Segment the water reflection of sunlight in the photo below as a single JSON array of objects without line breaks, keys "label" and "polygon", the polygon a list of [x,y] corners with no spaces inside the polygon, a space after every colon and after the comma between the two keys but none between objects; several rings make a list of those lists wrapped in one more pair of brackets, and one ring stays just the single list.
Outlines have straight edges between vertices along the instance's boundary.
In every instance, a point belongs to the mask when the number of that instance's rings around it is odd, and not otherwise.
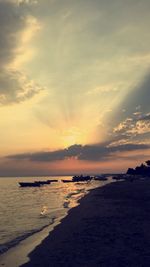
[{"label": "water reflection of sunlight", "polygon": [[78,200],[86,194],[87,192],[86,188],[87,184],[85,183],[78,184],[78,183],[66,183],[62,185],[62,193],[64,196],[65,197],[63,206],[65,207],[63,208],[72,208],[78,205]]},{"label": "water reflection of sunlight", "polygon": [[[75,183],[63,183],[62,180],[65,180],[72,179],[72,177],[59,177],[59,179],[57,183],[52,183],[49,185],[42,186],[40,189],[39,195],[38,202],[42,208],[41,208],[39,212],[42,217],[48,216],[53,213],[54,210],[57,210],[58,212],[62,209],[69,209],[74,207],[78,205],[78,201],[86,194],[87,194],[89,190],[100,185],[100,183],[99,182],[95,181],[90,181],[89,183],[85,182]],[[101,182],[102,185],[104,183],[102,182]]]},{"label": "water reflection of sunlight", "polygon": [[43,215],[45,215],[46,214],[48,209],[47,206],[43,206],[40,214]]}]

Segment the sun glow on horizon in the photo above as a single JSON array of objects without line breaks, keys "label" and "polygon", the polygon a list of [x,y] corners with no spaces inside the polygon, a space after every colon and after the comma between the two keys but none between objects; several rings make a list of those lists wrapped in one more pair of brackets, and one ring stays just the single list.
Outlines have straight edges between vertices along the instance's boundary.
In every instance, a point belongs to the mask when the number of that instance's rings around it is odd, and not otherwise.
[{"label": "sun glow on horizon", "polygon": [[63,147],[67,147],[71,146],[75,144],[84,144],[86,141],[87,135],[86,137],[86,132],[79,129],[75,127],[73,127],[65,131],[63,131],[61,138],[62,139],[62,143]]}]

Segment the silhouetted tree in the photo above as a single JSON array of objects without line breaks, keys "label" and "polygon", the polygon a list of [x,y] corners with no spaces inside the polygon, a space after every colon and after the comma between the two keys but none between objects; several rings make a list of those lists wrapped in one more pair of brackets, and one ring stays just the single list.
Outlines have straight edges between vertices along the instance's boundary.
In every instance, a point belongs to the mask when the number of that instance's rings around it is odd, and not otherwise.
[{"label": "silhouetted tree", "polygon": [[127,170],[127,174],[130,175],[134,175],[135,174],[135,170],[132,168],[130,168]]},{"label": "silhouetted tree", "polygon": [[150,176],[150,160],[146,161],[146,163],[148,165],[146,165],[142,163],[139,167],[138,165],[135,169],[131,168],[128,169],[127,174],[132,175],[137,175]]},{"label": "silhouetted tree", "polygon": [[150,167],[150,160],[149,160],[147,161],[146,162],[147,166]]}]

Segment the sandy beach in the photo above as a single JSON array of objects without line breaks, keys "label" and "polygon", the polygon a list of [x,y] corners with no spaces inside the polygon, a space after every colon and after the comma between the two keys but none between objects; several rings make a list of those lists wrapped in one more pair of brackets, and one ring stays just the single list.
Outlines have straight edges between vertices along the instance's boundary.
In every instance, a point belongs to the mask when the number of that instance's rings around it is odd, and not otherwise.
[{"label": "sandy beach", "polygon": [[61,224],[56,227],[44,241],[29,254],[30,261],[22,266],[23,267],[39,266],[56,267],[60,266],[69,267],[73,266],[90,267],[99,266],[116,267],[135,266],[142,267],[149,266],[150,258],[150,234],[149,230],[150,220],[150,181],[142,180],[132,182],[118,182],[93,190],[86,196],[80,200],[80,205],[70,211],[68,216],[63,219]]}]

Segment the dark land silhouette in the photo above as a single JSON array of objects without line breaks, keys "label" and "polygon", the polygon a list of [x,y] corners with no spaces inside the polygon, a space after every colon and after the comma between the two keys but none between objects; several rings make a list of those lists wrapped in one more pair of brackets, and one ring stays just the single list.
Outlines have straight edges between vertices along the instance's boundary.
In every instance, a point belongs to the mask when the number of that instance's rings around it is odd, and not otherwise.
[{"label": "dark land silhouette", "polygon": [[131,168],[128,169],[127,172],[128,175],[136,175],[149,176],[150,178],[150,160],[146,161],[146,164],[144,164],[142,163],[139,167],[138,165],[135,169]]}]

